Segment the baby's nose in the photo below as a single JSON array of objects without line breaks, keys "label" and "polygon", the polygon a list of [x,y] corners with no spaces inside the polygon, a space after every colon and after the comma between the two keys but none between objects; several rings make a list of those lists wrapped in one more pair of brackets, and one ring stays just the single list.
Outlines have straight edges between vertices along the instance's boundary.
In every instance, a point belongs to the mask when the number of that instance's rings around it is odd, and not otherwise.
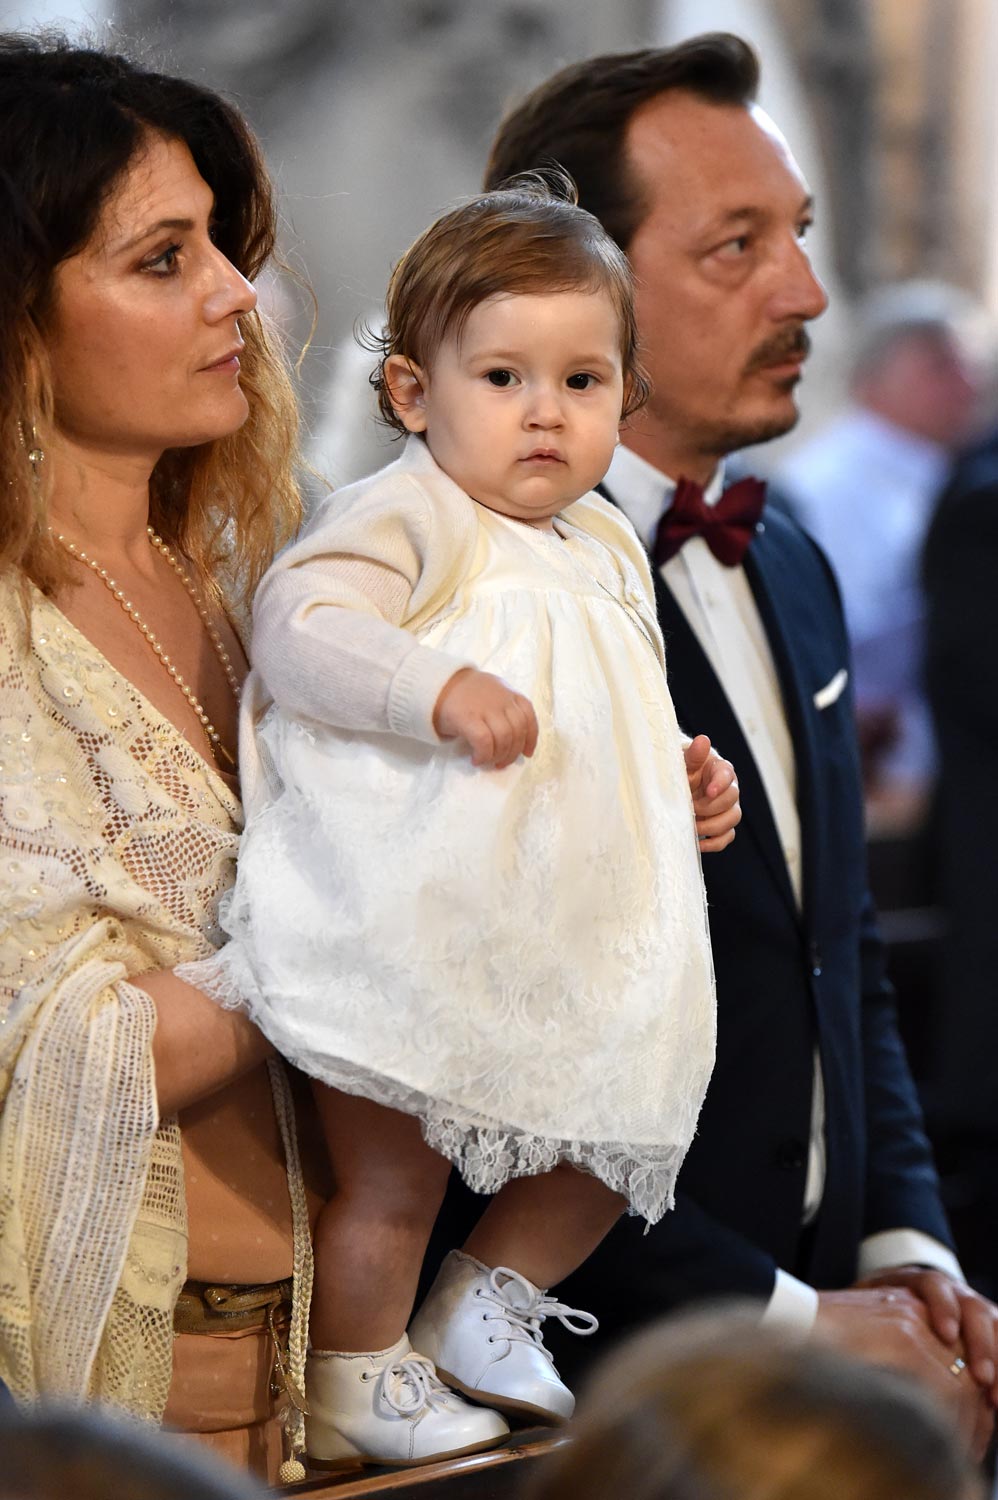
[{"label": "baby's nose", "polygon": [[528,409],[528,420],[531,426],[550,427],[560,425],[562,420],[562,405],[557,393],[550,389],[539,389],[534,393]]}]

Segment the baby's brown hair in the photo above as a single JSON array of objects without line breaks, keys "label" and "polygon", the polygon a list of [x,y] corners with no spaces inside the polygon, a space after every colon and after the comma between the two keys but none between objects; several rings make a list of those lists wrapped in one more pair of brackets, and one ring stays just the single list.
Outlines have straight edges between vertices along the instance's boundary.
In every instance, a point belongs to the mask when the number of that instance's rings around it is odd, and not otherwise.
[{"label": "baby's brown hair", "polygon": [[393,270],[386,297],[386,319],[383,333],[369,340],[381,357],[371,378],[384,421],[402,433],[406,430],[393,405],[385,376],[385,360],[398,354],[417,365],[427,365],[447,335],[458,336],[473,308],[495,295],[552,293],[563,291],[606,291],[618,313],[624,386],[623,417],[630,415],[646,402],[650,388],[639,361],[631,272],[624,255],[591,214],[577,206],[574,183],[565,174],[553,170],[540,174],[524,174],[500,188],[474,198],[435,221],[407,250]]}]

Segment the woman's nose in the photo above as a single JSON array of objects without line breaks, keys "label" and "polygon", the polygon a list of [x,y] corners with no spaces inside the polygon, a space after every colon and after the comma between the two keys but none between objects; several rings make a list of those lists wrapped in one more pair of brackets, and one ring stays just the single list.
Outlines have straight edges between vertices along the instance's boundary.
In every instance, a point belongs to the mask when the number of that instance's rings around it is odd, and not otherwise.
[{"label": "woman's nose", "polygon": [[216,254],[213,282],[205,299],[204,314],[207,322],[216,323],[234,315],[242,315],[254,311],[258,300],[254,286],[219,250]]}]

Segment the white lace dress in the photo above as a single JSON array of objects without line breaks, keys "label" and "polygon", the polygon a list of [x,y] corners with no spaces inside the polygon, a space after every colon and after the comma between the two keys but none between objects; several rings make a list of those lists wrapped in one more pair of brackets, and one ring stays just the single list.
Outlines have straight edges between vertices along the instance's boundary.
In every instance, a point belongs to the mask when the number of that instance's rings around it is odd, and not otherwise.
[{"label": "white lace dress", "polygon": [[536,754],[499,772],[474,768],[461,749],[388,734],[348,732],[269,710],[258,729],[258,745],[276,791],[249,824],[223,922],[232,937],[213,987],[238,996],[278,1049],[309,1074],[340,1089],[419,1116],[429,1144],[455,1162],[473,1189],[492,1192],[511,1176],[543,1172],[563,1159],[584,1168],[627,1197],[632,1211],[654,1222],[667,1210],[707,1086],[715,1049],[713,978],[701,871],[680,736],[655,641],[636,609],[626,570],[602,542],[560,519],[552,535],[475,506],[477,533],[471,566],[455,597],[415,632],[422,643],[476,663],[531,697],[541,728]]}]

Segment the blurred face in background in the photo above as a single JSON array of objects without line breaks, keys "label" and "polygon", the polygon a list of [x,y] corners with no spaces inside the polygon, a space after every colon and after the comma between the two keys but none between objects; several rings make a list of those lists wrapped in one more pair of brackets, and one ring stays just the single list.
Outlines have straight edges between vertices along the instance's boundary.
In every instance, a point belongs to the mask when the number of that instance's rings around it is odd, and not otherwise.
[{"label": "blurred face in background", "polygon": [[982,395],[982,372],[956,335],[934,330],[911,333],[895,340],[876,363],[854,382],[854,395],[864,405],[905,430],[949,449],[959,446],[971,433]]}]

